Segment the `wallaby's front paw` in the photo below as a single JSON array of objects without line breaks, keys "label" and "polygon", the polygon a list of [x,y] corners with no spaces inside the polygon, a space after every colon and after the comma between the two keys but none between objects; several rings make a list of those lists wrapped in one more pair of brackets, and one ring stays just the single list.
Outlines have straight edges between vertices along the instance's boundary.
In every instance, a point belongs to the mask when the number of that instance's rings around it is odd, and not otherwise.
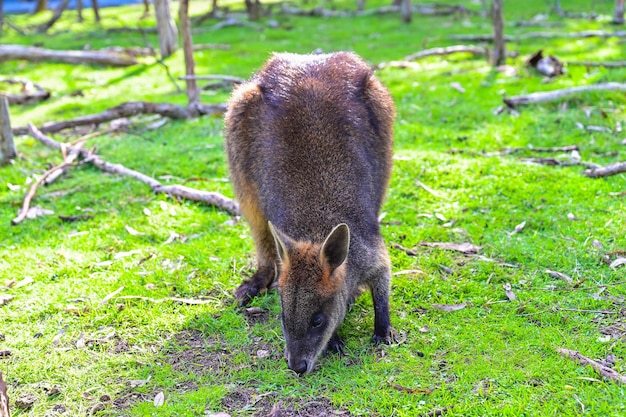
[{"label": "wallaby's front paw", "polygon": [[382,343],[388,345],[390,345],[398,342],[399,340],[397,332],[391,327],[390,327],[385,331],[380,334],[375,332],[372,338],[373,343],[378,346]]},{"label": "wallaby's front paw", "polygon": [[329,341],[326,348],[326,352],[332,352],[341,354],[345,354],[344,349],[345,344],[341,338],[335,334],[334,334]]},{"label": "wallaby's front paw", "polygon": [[240,306],[244,306],[250,303],[253,298],[259,295],[260,291],[258,287],[254,284],[248,281],[244,281],[235,291],[235,298],[239,305]]}]

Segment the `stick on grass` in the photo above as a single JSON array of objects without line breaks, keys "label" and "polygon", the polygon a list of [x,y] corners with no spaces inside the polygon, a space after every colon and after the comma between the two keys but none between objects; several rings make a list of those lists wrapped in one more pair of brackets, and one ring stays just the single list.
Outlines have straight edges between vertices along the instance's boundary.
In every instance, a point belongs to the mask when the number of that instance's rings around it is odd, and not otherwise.
[{"label": "stick on grass", "polygon": [[[148,185],[156,193],[164,193],[170,196],[201,202],[218,207],[234,215],[240,215],[239,205],[235,201],[224,196],[220,193],[194,189],[180,185],[169,185],[165,186],[157,180],[138,171],[126,167],[120,164],[114,164],[104,160],[98,156],[82,148],[79,153],[85,162],[89,162],[102,171],[114,174],[131,177]],[[27,125],[31,136],[45,145],[51,147],[61,150],[63,145],[44,134],[32,124]],[[70,151],[74,148],[68,147]]]},{"label": "stick on grass", "polygon": [[582,365],[590,366],[600,375],[605,378],[622,384],[626,384],[626,376],[619,373],[613,369],[606,366],[594,360],[587,357],[576,351],[560,347],[556,347],[556,349],[562,356],[567,357],[577,362]]}]

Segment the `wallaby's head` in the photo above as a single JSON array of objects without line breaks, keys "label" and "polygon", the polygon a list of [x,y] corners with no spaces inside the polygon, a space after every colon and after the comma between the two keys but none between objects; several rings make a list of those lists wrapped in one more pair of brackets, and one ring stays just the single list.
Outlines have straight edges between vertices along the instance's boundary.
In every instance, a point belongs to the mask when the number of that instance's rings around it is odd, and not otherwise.
[{"label": "wallaby's head", "polygon": [[286,356],[289,368],[300,374],[311,372],[319,355],[323,352],[345,316],[347,299],[347,290],[345,284],[350,237],[349,227],[345,224],[340,224],[331,231],[322,244],[318,243],[296,241],[277,229],[270,222],[269,226],[274,238],[281,265],[278,281],[278,290],[281,302],[281,320],[286,342]]}]

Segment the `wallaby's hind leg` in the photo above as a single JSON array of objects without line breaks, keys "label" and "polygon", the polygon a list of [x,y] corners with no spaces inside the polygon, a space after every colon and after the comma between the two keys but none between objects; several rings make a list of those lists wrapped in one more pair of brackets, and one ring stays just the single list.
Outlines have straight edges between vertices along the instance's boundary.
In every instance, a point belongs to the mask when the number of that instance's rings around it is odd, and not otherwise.
[{"label": "wallaby's hind leg", "polygon": [[388,262],[385,262],[378,270],[370,283],[375,315],[374,332],[372,340],[377,346],[382,343],[387,344],[392,344],[397,338],[396,332],[392,327],[390,321],[389,295],[390,291],[391,271]]}]

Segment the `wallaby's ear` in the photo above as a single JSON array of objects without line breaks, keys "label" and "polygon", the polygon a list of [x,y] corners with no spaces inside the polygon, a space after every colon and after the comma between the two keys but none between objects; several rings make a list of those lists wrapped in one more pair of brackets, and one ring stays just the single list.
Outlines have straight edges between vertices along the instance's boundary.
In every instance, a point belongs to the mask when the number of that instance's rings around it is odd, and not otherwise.
[{"label": "wallaby's ear", "polygon": [[344,263],[348,255],[350,240],[350,234],[348,224],[342,223],[335,227],[328,236],[322,246],[321,253],[322,261],[328,262],[333,270],[335,269]]},{"label": "wallaby's ear", "polygon": [[283,233],[276,229],[271,222],[268,221],[268,226],[272,235],[274,239],[275,244],[277,253],[281,261],[281,262],[285,262],[288,257],[288,246],[291,242],[291,239]]}]

